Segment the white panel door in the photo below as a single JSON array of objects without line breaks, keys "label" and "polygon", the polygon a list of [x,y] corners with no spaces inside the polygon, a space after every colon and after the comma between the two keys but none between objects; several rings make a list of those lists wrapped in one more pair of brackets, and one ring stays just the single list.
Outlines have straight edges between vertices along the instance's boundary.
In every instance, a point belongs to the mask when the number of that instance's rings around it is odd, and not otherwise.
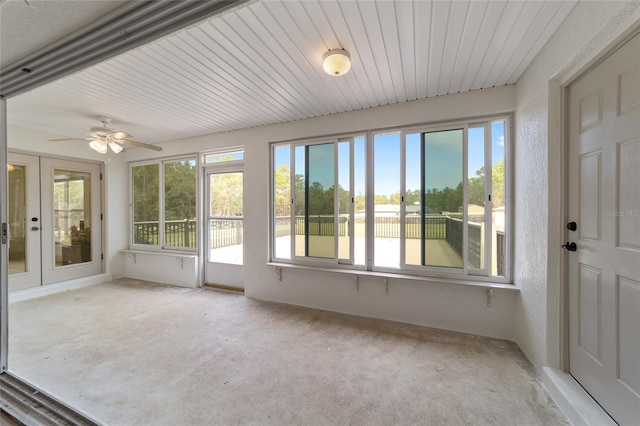
[{"label": "white panel door", "polygon": [[569,218],[577,223],[576,231],[567,231],[568,240],[576,243],[576,251],[569,254],[570,316],[570,372],[604,409],[621,425],[637,425],[640,421],[640,34],[632,39],[570,87]]},{"label": "white panel door", "polygon": [[9,153],[8,157],[9,161],[8,170],[9,181],[8,188],[9,273],[9,291],[20,290],[41,285],[41,242],[39,157],[33,156]]},{"label": "white panel door", "polygon": [[102,273],[101,216],[101,196],[100,165],[70,161],[42,158],[41,163],[42,254],[42,284],[48,284]]}]

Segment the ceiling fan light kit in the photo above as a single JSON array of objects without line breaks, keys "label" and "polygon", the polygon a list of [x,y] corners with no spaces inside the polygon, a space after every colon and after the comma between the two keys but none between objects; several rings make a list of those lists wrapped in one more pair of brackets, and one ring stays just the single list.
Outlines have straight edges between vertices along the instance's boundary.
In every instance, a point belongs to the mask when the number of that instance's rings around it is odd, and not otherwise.
[{"label": "ceiling fan light kit", "polygon": [[102,142],[103,141],[97,140],[92,140],[89,144],[90,147],[99,153],[104,154],[108,153],[107,152],[107,145]]},{"label": "ceiling fan light kit", "polygon": [[89,146],[97,152],[101,154],[106,154],[110,148],[116,154],[123,151],[123,145],[131,145],[150,149],[158,151],[162,151],[161,147],[140,142],[130,139],[133,136],[123,131],[115,131],[107,127],[111,121],[111,117],[101,115],[96,118],[103,123],[103,127],[97,126],[92,126],[86,138],[58,139],[50,139],[50,141],[89,141]]}]

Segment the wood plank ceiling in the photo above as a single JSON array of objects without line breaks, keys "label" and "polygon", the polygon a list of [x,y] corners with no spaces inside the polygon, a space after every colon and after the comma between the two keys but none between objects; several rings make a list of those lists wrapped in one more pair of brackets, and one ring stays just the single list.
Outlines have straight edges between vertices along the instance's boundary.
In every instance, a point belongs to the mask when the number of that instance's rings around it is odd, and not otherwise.
[{"label": "wood plank ceiling", "polygon": [[[112,115],[114,127],[132,133],[138,140],[153,143],[313,117],[516,83],[534,57],[574,7],[576,1],[353,1],[311,0],[307,1],[255,1],[68,77],[9,100],[8,117],[10,124],[70,137],[83,135],[91,125],[98,125],[95,116],[99,114]],[[352,56],[352,71],[345,76],[333,78],[322,71],[322,56],[328,49],[345,48]]]}]

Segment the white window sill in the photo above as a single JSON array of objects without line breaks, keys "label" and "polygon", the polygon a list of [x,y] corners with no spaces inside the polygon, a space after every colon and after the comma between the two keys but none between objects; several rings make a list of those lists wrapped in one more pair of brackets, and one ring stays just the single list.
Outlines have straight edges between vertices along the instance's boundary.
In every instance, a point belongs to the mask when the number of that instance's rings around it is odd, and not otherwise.
[{"label": "white window sill", "polygon": [[279,262],[268,262],[266,266],[272,266],[276,268],[281,268],[307,270],[362,276],[376,277],[384,279],[396,279],[418,281],[429,283],[446,284],[458,285],[476,287],[487,289],[500,289],[518,292],[521,290],[512,284],[499,283],[495,282],[485,281],[463,280],[446,277],[439,277],[412,275],[408,274],[361,270],[342,268],[336,268],[317,266],[296,264]]},{"label": "white window sill", "polygon": [[193,259],[197,258],[197,254],[192,253],[176,252],[158,251],[130,249],[123,249],[125,250],[120,250],[120,252],[133,255],[140,254],[146,255],[165,256],[189,259]]}]

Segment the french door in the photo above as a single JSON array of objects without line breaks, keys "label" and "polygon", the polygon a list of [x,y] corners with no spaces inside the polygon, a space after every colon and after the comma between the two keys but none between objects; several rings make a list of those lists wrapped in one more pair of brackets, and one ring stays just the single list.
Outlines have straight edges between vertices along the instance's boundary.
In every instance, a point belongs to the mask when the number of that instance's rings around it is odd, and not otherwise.
[{"label": "french door", "polygon": [[569,264],[570,312],[570,372],[594,399],[621,425],[637,425],[640,420],[640,140],[640,34],[632,39],[570,87],[569,198],[570,221],[568,234]]},{"label": "french door", "polygon": [[9,287],[13,291],[94,275],[102,272],[101,228],[101,200],[100,165],[9,153],[9,193],[10,241],[9,250],[10,264]]},{"label": "french door", "polygon": [[244,269],[243,265],[244,243],[243,196],[243,173],[241,168],[225,168],[223,172],[219,170],[213,171],[207,170],[206,175],[207,213],[207,232],[205,272],[205,282],[209,284],[237,289],[244,289]]},{"label": "french door", "polygon": [[19,290],[41,285],[41,241],[39,157],[9,153],[8,174],[8,231],[9,265],[9,291]]}]

